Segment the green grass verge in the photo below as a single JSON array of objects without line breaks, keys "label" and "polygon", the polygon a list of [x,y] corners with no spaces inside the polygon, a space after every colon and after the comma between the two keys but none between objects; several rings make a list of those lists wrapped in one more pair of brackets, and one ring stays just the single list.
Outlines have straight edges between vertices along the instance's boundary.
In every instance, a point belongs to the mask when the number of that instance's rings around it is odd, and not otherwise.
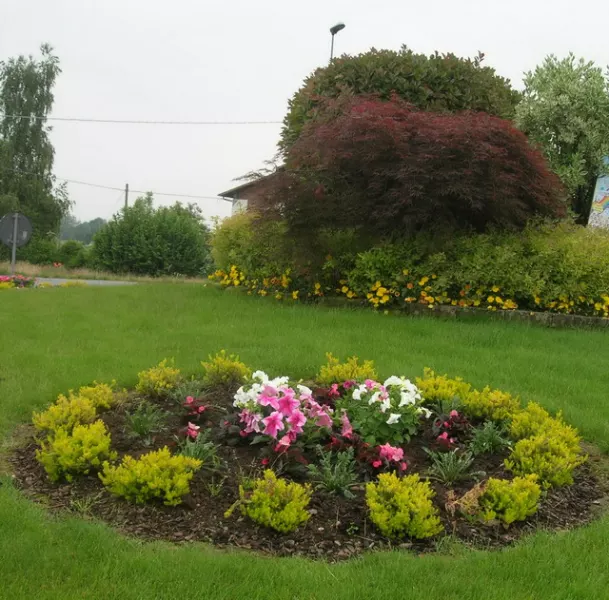
[{"label": "green grass verge", "polygon": [[[185,370],[195,372],[206,355],[221,348],[237,353],[252,367],[266,369],[269,373],[308,377],[314,375],[328,350],[341,357],[354,354],[375,360],[381,374],[420,375],[424,366],[463,377],[478,386],[489,384],[540,402],[552,410],[563,409],[567,420],[579,427],[587,438],[609,451],[609,374],[604,357],[609,341],[606,331],[551,330],[532,325],[492,322],[459,322],[386,316],[364,311],[329,310],[276,304],[197,285],[141,285],[131,287],[0,291],[2,344],[0,348],[0,436],[7,436],[17,423],[29,420],[32,410],[51,402],[59,392],[96,380],[116,379],[124,386],[134,385],[138,371],[170,356]],[[330,565],[295,559],[271,559],[246,553],[224,552],[201,545],[179,547],[162,544],[146,544],[125,538],[101,524],[51,515],[23,498],[6,476],[0,489],[0,598],[175,598],[238,599],[465,598],[470,599],[547,598],[566,599],[606,597],[609,580],[609,556],[605,548],[609,532],[609,516],[581,530],[563,534],[538,534],[505,551],[490,553],[459,550],[455,555],[415,557],[404,553],[372,554],[344,564]]]}]

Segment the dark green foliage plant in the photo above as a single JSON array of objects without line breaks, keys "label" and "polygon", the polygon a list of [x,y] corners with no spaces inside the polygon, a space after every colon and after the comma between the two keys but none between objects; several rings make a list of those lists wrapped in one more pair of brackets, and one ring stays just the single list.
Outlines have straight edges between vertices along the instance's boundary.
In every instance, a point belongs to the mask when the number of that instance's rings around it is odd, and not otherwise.
[{"label": "dark green foliage plant", "polygon": [[123,209],[98,231],[94,237],[94,260],[101,269],[117,273],[129,273],[153,276],[199,276],[207,274],[211,266],[208,245],[208,229],[204,223],[199,209],[194,205],[185,206],[179,203],[169,206],[154,208],[152,194],[148,193],[145,197],[138,198],[132,206]]}]

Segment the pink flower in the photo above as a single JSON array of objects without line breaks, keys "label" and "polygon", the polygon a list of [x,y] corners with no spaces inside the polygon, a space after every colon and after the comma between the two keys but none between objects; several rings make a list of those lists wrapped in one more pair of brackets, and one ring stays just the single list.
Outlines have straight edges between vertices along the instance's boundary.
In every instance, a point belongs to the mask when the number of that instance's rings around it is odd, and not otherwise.
[{"label": "pink flower", "polygon": [[192,396],[188,396],[185,401],[185,405],[190,405],[194,402],[194,398]]},{"label": "pink flower", "polygon": [[343,388],[346,390],[350,389],[355,386],[355,382],[351,380],[350,380],[343,382]]},{"label": "pink flower", "polygon": [[450,428],[450,423],[447,421],[446,420],[443,424],[444,427],[446,428]]},{"label": "pink flower", "polygon": [[264,466],[268,465],[269,464],[269,460],[268,458],[264,458],[261,460],[261,464]]},{"label": "pink flower", "polygon": [[380,460],[376,460],[372,462],[372,466],[375,468],[378,468],[382,465],[382,461]]},{"label": "pink flower", "polygon": [[287,416],[291,415],[294,411],[300,407],[300,401],[294,397],[294,393],[291,389],[289,394],[287,393],[280,398],[277,403],[277,408],[283,415]]},{"label": "pink flower", "polygon": [[340,393],[338,388],[338,384],[334,383],[335,384],[332,384],[330,389],[328,393],[328,397],[331,398],[336,398],[340,397]]},{"label": "pink flower", "polygon": [[381,459],[385,459],[389,462],[398,462],[402,460],[404,456],[404,452],[402,448],[394,447],[387,443],[378,447],[379,451],[379,455]]},{"label": "pink flower", "polygon": [[268,435],[274,438],[278,437],[277,436],[277,432],[283,430],[285,427],[281,413],[277,411],[275,411],[261,421],[265,425],[265,429],[263,431],[263,435]]},{"label": "pink flower", "polygon": [[374,388],[377,384],[378,383],[373,380],[369,379],[366,379],[364,383],[365,383],[366,388],[370,390]]},{"label": "pink flower", "polygon": [[290,434],[286,434],[281,438],[280,439],[278,443],[275,447],[275,452],[283,452],[287,450],[290,446],[293,441],[292,435],[291,437]]},{"label": "pink flower", "polygon": [[260,426],[259,424],[262,418],[261,415],[252,412],[244,408],[240,414],[240,421],[245,424],[245,432],[246,434],[254,432],[259,433],[260,431]]},{"label": "pink flower", "polygon": [[407,468],[407,463],[405,462],[400,462],[399,467],[400,471],[405,471]]},{"label": "pink flower", "polygon": [[450,418],[458,418],[460,416],[458,411],[456,410],[452,410],[449,414]]},{"label": "pink flower", "polygon": [[443,432],[443,433],[439,435],[437,439],[440,440],[448,440],[448,434],[447,432]]},{"label": "pink flower", "polygon": [[277,395],[278,393],[277,389],[270,385],[266,385],[260,395],[258,399],[258,403],[262,406],[270,406],[277,411],[279,407]]},{"label": "pink flower", "polygon": [[186,435],[191,438],[194,439],[198,436],[198,433],[200,429],[200,427],[191,422],[188,422],[188,425],[186,431]]},{"label": "pink flower", "polygon": [[323,413],[319,414],[315,422],[315,424],[319,427],[324,427],[331,428],[333,423],[331,418],[330,415],[325,412],[321,412]]},{"label": "pink flower", "polygon": [[287,422],[291,425],[291,429],[290,433],[298,434],[303,432],[303,427],[307,420],[304,414],[300,410],[296,410],[287,418]]},{"label": "pink flower", "polygon": [[207,408],[207,406],[201,405],[196,410],[198,414],[202,414]]},{"label": "pink flower", "polygon": [[352,439],[353,430],[346,411],[343,410],[341,418],[342,428],[341,432],[341,436],[347,439]]}]

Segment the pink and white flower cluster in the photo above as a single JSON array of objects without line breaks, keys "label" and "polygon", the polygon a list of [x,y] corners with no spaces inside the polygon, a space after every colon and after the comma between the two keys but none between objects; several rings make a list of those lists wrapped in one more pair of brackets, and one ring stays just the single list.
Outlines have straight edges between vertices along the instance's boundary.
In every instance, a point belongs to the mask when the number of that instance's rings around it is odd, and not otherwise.
[{"label": "pink and white flower cluster", "polygon": [[363,384],[355,387],[351,393],[351,398],[356,401],[367,402],[369,406],[375,407],[382,413],[387,415],[386,423],[391,425],[399,422],[405,412],[414,411],[418,415],[423,415],[428,419],[432,412],[419,404],[422,400],[419,390],[411,381],[403,377],[391,376],[382,384],[368,378]]},{"label": "pink and white flower cluster", "polygon": [[311,389],[302,385],[297,385],[295,389],[288,385],[288,377],[269,378],[267,374],[257,370],[252,376],[252,383],[239,389],[235,395],[233,405],[241,410],[240,421],[244,426],[242,433],[243,437],[253,433],[269,436],[279,441],[276,449],[287,449],[303,431],[306,423],[311,423],[319,427],[332,428],[332,409],[315,401]]}]

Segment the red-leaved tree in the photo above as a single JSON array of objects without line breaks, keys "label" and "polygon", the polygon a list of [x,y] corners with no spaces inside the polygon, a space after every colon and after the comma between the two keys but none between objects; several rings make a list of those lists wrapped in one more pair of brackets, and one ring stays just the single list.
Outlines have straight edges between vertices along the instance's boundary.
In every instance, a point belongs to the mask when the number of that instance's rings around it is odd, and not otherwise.
[{"label": "red-leaved tree", "polygon": [[559,180],[549,169],[541,153],[532,147],[525,136],[508,121],[482,113],[442,114],[416,111],[399,99],[384,101],[368,97],[353,97],[331,101],[321,117],[307,124],[287,155],[285,168],[269,179],[262,214],[281,214],[295,234],[322,228],[361,227],[377,235],[390,235],[439,226],[482,231],[491,226],[506,228],[523,227],[532,216],[559,217],[567,214],[563,190]]}]

